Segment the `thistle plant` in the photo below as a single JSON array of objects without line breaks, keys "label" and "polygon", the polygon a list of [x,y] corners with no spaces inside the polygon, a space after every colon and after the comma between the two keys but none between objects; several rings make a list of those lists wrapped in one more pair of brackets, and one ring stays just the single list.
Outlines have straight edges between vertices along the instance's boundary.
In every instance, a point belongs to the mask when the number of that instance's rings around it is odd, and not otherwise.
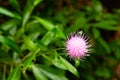
[{"label": "thistle plant", "polygon": [[78,33],[75,33],[71,34],[69,38],[67,39],[66,43],[66,47],[67,53],[71,58],[75,58],[80,59],[84,57],[85,56],[89,56],[89,54],[86,54],[90,52],[90,49],[88,49],[92,46],[88,43],[90,42],[88,38],[89,37],[86,37],[84,33],[82,31]]}]

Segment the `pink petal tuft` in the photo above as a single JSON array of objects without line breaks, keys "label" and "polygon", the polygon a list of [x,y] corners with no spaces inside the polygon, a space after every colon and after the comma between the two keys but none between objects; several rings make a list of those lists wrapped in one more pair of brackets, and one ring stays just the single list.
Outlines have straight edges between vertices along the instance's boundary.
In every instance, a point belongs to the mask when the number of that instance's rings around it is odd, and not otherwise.
[{"label": "pink petal tuft", "polygon": [[69,39],[67,40],[66,45],[66,50],[68,51],[68,55],[72,58],[78,58],[78,59],[88,55],[89,54],[86,54],[88,51],[89,46],[87,42],[86,37],[84,34],[80,35],[74,34],[75,35],[71,35]]}]

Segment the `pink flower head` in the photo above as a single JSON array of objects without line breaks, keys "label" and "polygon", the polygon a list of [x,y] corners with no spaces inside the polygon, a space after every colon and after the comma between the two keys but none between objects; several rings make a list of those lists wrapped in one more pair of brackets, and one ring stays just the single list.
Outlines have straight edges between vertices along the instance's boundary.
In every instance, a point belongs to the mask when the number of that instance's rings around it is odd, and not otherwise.
[{"label": "pink flower head", "polygon": [[88,54],[86,54],[90,51],[89,50],[88,48],[92,46],[88,44],[90,43],[87,41],[89,41],[87,37],[81,32],[78,33],[76,33],[78,34],[74,33],[71,35],[70,36],[66,42],[66,49],[68,53],[68,54],[71,58],[75,58],[80,59],[84,57],[84,56],[88,56]]}]

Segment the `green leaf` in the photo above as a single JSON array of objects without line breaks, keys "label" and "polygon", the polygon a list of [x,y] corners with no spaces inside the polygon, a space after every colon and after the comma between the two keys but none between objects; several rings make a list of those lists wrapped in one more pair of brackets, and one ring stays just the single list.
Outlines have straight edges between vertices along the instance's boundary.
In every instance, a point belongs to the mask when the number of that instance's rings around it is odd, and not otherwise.
[{"label": "green leaf", "polygon": [[20,6],[17,0],[9,0],[9,1],[11,5],[16,11],[21,12],[20,7]]},{"label": "green leaf", "polygon": [[30,57],[26,59],[23,64],[23,70],[26,71],[26,69],[30,67],[32,64],[32,60],[34,60],[35,56],[31,55],[32,56],[28,56]]},{"label": "green leaf", "polygon": [[40,18],[36,16],[32,17],[34,18],[40,22],[43,26],[44,27],[48,30],[53,30],[51,29],[55,28],[55,24],[54,26],[50,21]]},{"label": "green leaf", "polygon": [[65,66],[66,66],[67,70],[74,74],[75,76],[79,77],[79,74],[76,68],[72,65],[66,60],[60,56],[60,59]]},{"label": "green leaf", "polygon": [[7,53],[1,49],[0,50],[0,63],[11,64],[12,64],[13,60],[12,59],[8,54],[9,53]]},{"label": "green leaf", "polygon": [[117,16],[118,15],[113,15],[112,13],[107,13],[103,15],[104,19],[107,19],[112,20],[110,19],[115,20]]},{"label": "green leaf", "polygon": [[[43,34],[45,34],[47,30],[43,27],[42,27],[38,21],[36,20],[32,20],[26,24],[26,29],[25,27],[26,31],[26,32],[30,33],[28,35],[30,39],[31,37],[31,39],[36,41],[39,36],[43,36]],[[39,39],[38,41],[40,41]]]},{"label": "green leaf", "polygon": [[0,7],[0,13],[13,18],[21,19],[21,16],[19,14],[11,12],[8,10],[4,8]]},{"label": "green leaf", "polygon": [[100,34],[100,31],[97,29],[96,28],[92,29],[92,30],[94,37],[95,38],[99,38]]},{"label": "green leaf", "polygon": [[54,35],[55,33],[56,37],[64,39],[66,38],[64,34],[61,29],[57,28],[56,27]]},{"label": "green leaf", "polygon": [[99,43],[103,46],[104,49],[105,47],[106,52],[109,53],[110,53],[110,48],[106,41],[105,42],[102,38],[98,38]]},{"label": "green leaf", "polygon": [[93,6],[95,7],[93,7],[95,11],[96,13],[97,11],[97,14],[101,13],[103,11],[103,7],[100,2],[96,1],[96,3],[95,1]]},{"label": "green leaf", "polygon": [[86,80],[95,80],[94,75],[93,77],[91,73],[91,75],[89,74],[90,75],[87,74]]},{"label": "green leaf", "polygon": [[28,0],[26,5],[24,9],[24,13],[23,18],[22,26],[24,29],[24,27],[29,19],[32,12],[36,5],[42,1],[43,0]]},{"label": "green leaf", "polygon": [[0,25],[1,28],[5,30],[9,30],[10,28],[15,27],[19,24],[20,20],[14,19],[12,19],[8,21],[3,23],[3,24]]},{"label": "green leaf", "polygon": [[118,30],[119,28],[115,25],[119,23],[118,22],[114,20],[105,20],[107,21],[103,21],[96,23],[92,24],[93,27],[96,27],[107,30]]},{"label": "green leaf", "polygon": [[50,78],[52,80],[68,80],[65,76],[64,72],[61,70],[50,67],[44,66],[45,65],[36,64],[35,66],[46,76]]},{"label": "green leaf", "polygon": [[41,48],[42,51],[46,51],[47,50],[47,46],[46,46],[39,40],[37,41],[36,42],[37,46],[40,48]]},{"label": "green leaf", "polygon": [[101,77],[110,78],[111,74],[110,76],[110,71],[106,68],[98,68],[95,72],[95,74],[99,77]]},{"label": "green leaf", "polygon": [[34,60],[36,55],[40,50],[41,49],[36,50],[35,52],[31,53],[31,55],[24,61],[23,66],[23,70],[25,70],[31,66],[32,64],[32,60]]},{"label": "green leaf", "polygon": [[110,42],[110,47],[111,49],[114,53],[116,59],[120,60],[120,52],[119,41],[120,43],[119,38],[118,40],[114,40]]},{"label": "green leaf", "polygon": [[120,48],[118,47],[116,47],[115,52],[115,57],[118,59],[120,59]]},{"label": "green leaf", "polygon": [[39,68],[34,65],[31,66],[32,70],[32,71],[36,79],[37,80],[48,80],[46,76],[39,70]]},{"label": "green leaf", "polygon": [[37,50],[38,48],[33,41],[29,39],[30,38],[26,36],[22,37],[24,38],[24,42],[26,46],[29,50],[33,51],[33,52]]},{"label": "green leaf", "polygon": [[41,40],[42,43],[47,46],[53,39],[54,37],[54,33],[51,29],[51,31],[49,31],[45,34]]},{"label": "green leaf", "polygon": [[56,59],[58,60],[53,60],[53,65],[57,67],[58,68],[65,70],[67,70],[67,68],[66,67],[60,59]]},{"label": "green leaf", "polygon": [[3,36],[0,36],[0,42],[7,45],[8,46],[10,46],[8,47],[14,50],[12,51],[16,51],[20,56],[22,53],[19,47],[15,42],[8,38]]},{"label": "green leaf", "polygon": [[7,80],[20,80],[21,70],[20,72],[20,67],[18,66],[17,65],[14,69],[9,75]]},{"label": "green leaf", "polygon": [[34,6],[38,5],[42,0],[34,0]]},{"label": "green leaf", "polygon": [[54,55],[54,59],[52,59],[52,61],[53,65],[57,67],[58,68],[65,70],[67,70],[66,66],[65,66],[61,60],[59,58],[59,54],[55,49],[54,53],[55,57]]},{"label": "green leaf", "polygon": [[53,40],[57,37],[64,39],[65,39],[65,35],[64,34],[61,30],[54,28],[53,29],[49,31],[45,34],[41,40],[41,41],[44,45],[48,45],[51,41],[52,43],[52,39]]}]

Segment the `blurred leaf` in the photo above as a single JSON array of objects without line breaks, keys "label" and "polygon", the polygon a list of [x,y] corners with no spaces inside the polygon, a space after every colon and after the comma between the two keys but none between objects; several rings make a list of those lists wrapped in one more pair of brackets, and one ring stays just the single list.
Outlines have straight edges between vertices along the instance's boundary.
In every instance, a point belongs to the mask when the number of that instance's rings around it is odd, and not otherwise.
[{"label": "blurred leaf", "polygon": [[55,24],[54,26],[50,21],[40,18],[36,16],[32,17],[34,18],[40,22],[43,26],[44,27],[48,30],[53,30],[51,29],[55,28]]},{"label": "blurred leaf", "polygon": [[16,51],[20,56],[22,53],[19,47],[15,42],[8,38],[3,36],[0,36],[0,42],[7,45],[8,46],[10,46],[8,47],[14,50],[12,51]]},{"label": "blurred leaf", "polygon": [[110,49],[109,46],[106,41],[105,42],[102,38],[98,38],[99,43],[103,46],[104,49],[105,47],[106,52],[109,53],[110,53]]},{"label": "blurred leaf", "polygon": [[107,13],[103,15],[103,18],[108,20],[112,20],[110,19],[115,20],[116,20],[117,15],[113,15],[112,13]]},{"label": "blurred leaf", "polygon": [[74,23],[74,26],[77,26],[79,28],[84,27],[87,22],[87,18],[86,20],[85,15],[86,14],[78,12],[77,14],[79,14],[75,17],[77,17]]},{"label": "blurred leaf", "polygon": [[[57,28],[58,29],[55,28],[51,30],[46,33],[41,40],[41,41],[44,45],[48,45],[51,41],[52,43],[52,39],[53,40],[57,37],[60,38],[65,39],[65,36],[63,32]],[[56,34],[56,37],[55,36]]]},{"label": "blurred leaf", "polygon": [[115,25],[119,23],[118,22],[114,20],[105,20],[107,21],[103,21],[96,23],[95,23],[91,26],[96,27],[107,30],[118,30],[119,28]]},{"label": "blurred leaf", "polygon": [[118,60],[120,60],[120,48],[117,46],[115,50],[115,55]]},{"label": "blurred leaf", "polygon": [[49,31],[45,34],[41,40],[42,43],[47,46],[53,39],[54,37],[54,33],[52,29],[51,31]]},{"label": "blurred leaf", "polygon": [[120,60],[120,52],[119,41],[120,43],[119,39],[117,40],[111,41],[110,43],[110,47],[112,51],[113,51],[116,58],[116,59]]},{"label": "blurred leaf", "polygon": [[21,70],[20,72],[20,67],[18,66],[16,66],[13,71],[12,71],[8,77],[8,79],[6,80],[20,80]]},{"label": "blurred leaf", "polygon": [[65,70],[67,70],[66,66],[65,66],[61,60],[59,58],[59,53],[55,50],[54,52],[55,56],[54,54],[54,59],[52,61],[54,66],[56,66],[58,68]]},{"label": "blurred leaf", "polygon": [[98,77],[105,77],[107,79],[111,78],[110,77],[110,71],[106,68],[98,68],[95,73]]},{"label": "blurred leaf", "polygon": [[36,5],[42,1],[43,0],[27,0],[27,4],[25,5],[24,12],[22,25],[23,27],[23,29],[29,19],[32,12]]},{"label": "blurred leaf", "polygon": [[67,70],[74,74],[75,76],[79,77],[79,74],[76,68],[72,65],[66,60],[64,58],[60,57],[60,59],[65,66],[66,66]]},{"label": "blurred leaf", "polygon": [[11,64],[13,61],[11,57],[4,51],[0,49],[1,53],[0,51],[0,63]]},{"label": "blurred leaf", "polygon": [[17,0],[9,0],[9,1],[11,5],[16,11],[21,12],[20,7],[20,6]]},{"label": "blurred leaf", "polygon": [[89,27],[85,24],[87,24],[87,19],[85,17],[85,13],[82,13],[78,12],[75,20],[74,19],[74,24],[72,25],[68,28],[67,27],[67,31],[68,33],[80,30],[80,29],[84,29],[88,30]]},{"label": "blurred leaf", "polygon": [[39,48],[41,48],[42,51],[46,51],[47,50],[47,46],[45,46],[39,39],[36,43]]},{"label": "blurred leaf", "polygon": [[57,67],[58,68],[65,70],[67,70],[67,68],[66,67],[60,59],[56,59],[58,60],[53,60],[53,65]]},{"label": "blurred leaf", "polygon": [[37,80],[48,80],[46,76],[39,70],[39,68],[34,65],[31,66],[32,70],[32,71],[36,79]]},{"label": "blurred leaf", "polygon": [[3,24],[0,25],[1,28],[5,30],[9,30],[9,29],[18,25],[20,21],[16,19],[12,19],[8,21],[3,23]]},{"label": "blurred leaf", "polygon": [[64,34],[61,29],[57,28],[56,27],[54,35],[55,33],[56,37],[64,39],[66,38]]},{"label": "blurred leaf", "polygon": [[0,7],[0,13],[13,18],[21,19],[21,16],[19,14],[11,12],[8,10],[4,8]]},{"label": "blurred leaf", "polygon": [[17,30],[17,27],[16,26],[12,28],[9,30],[9,32],[11,35],[15,35]]},{"label": "blurred leaf", "polygon": [[16,33],[14,38],[15,38],[16,41],[19,41],[23,36],[23,32],[21,28],[17,29]]},{"label": "blurred leaf", "polygon": [[33,51],[33,52],[37,50],[39,48],[34,44],[36,43],[32,43],[34,42],[28,38],[30,37],[24,36],[23,39],[24,37],[24,42],[26,46],[29,50]]},{"label": "blurred leaf", "polygon": [[87,77],[87,80],[95,80],[95,77],[91,75],[93,74],[88,74],[90,75],[87,75],[86,79]]},{"label": "blurred leaf", "polygon": [[34,0],[34,6],[38,5],[42,0]]},{"label": "blurred leaf", "polygon": [[26,69],[30,67],[32,64],[32,60],[34,60],[35,56],[31,55],[32,56],[28,56],[30,57],[26,59],[23,64],[23,70],[26,71]]},{"label": "blurred leaf", "polygon": [[54,17],[55,19],[55,20],[61,23],[63,24],[61,25],[65,25],[66,24],[68,19],[65,18],[63,12],[61,11],[62,12],[57,12],[57,15],[56,13]]},{"label": "blurred leaf", "polygon": [[38,68],[42,73],[48,77],[53,80],[69,80],[63,75],[65,74],[61,71],[63,70],[56,69],[51,67],[43,66],[45,65],[36,64],[36,66],[35,64],[36,68]]},{"label": "blurred leaf", "polygon": [[[47,30],[43,27],[41,25],[37,20],[32,20],[26,24],[26,32],[30,34],[28,34],[29,38],[31,38],[31,39],[36,41],[39,36],[43,36],[43,34],[45,34]],[[39,39],[38,41],[40,41]]]},{"label": "blurred leaf", "polygon": [[97,29],[96,28],[92,29],[92,30],[94,38],[99,38],[100,36],[100,31]]},{"label": "blurred leaf", "polygon": [[40,50],[40,49],[39,49],[34,52],[30,54],[32,55],[28,56],[28,58],[24,61],[23,66],[23,70],[25,70],[32,65],[32,60],[34,60],[36,55]]},{"label": "blurred leaf", "polygon": [[93,4],[95,11],[95,12],[100,13],[103,11],[103,7],[100,2],[95,0],[94,5]]}]

